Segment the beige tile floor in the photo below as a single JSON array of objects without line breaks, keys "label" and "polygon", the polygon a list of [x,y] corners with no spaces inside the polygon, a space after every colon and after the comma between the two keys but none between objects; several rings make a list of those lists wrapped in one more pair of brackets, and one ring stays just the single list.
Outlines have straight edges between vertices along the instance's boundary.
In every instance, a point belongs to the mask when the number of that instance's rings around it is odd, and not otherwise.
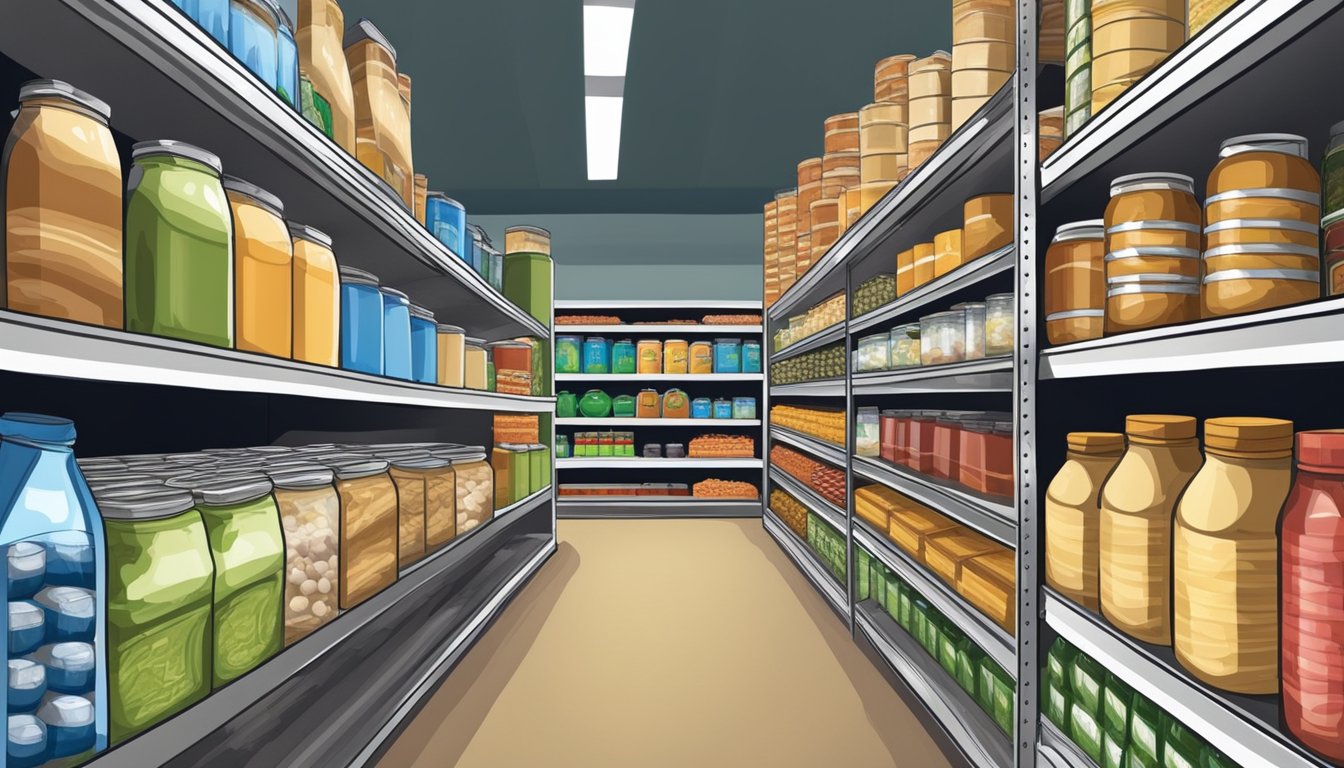
[{"label": "beige tile floor", "polygon": [[560,521],[560,548],[407,727],[380,762],[383,768],[460,766],[464,768],[750,768],[755,767],[936,768],[949,765],[925,729],[849,637],[847,630],[763,529],[759,520]]}]

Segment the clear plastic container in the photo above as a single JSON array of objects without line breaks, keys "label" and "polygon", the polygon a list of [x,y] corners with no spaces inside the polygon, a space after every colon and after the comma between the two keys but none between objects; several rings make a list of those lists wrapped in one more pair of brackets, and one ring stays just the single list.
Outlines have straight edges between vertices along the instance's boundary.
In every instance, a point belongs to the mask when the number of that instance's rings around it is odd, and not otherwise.
[{"label": "clear plastic container", "polygon": [[989,296],[986,300],[985,335],[985,355],[989,357],[1013,354],[1016,344],[1015,317],[1015,296],[1011,293],[1002,293]]},{"label": "clear plastic container", "polygon": [[398,575],[398,508],[396,488],[388,473],[389,462],[363,455],[340,454],[322,462],[333,470],[341,510],[339,574],[339,605],[342,610],[350,609],[395,583]]},{"label": "clear plastic container", "polygon": [[858,340],[858,347],[854,362],[854,370],[859,373],[888,370],[891,366],[890,341],[889,333],[871,335]]},{"label": "clear plastic container", "polygon": [[935,365],[959,362],[965,360],[965,315],[963,311],[952,310],[921,317],[920,327],[921,357],[921,365]]},{"label": "clear plastic container", "polygon": [[274,493],[285,538],[286,553],[284,605],[285,644],[290,645],[337,617],[340,582],[340,501],[333,484],[334,476],[331,470],[320,466],[291,465],[267,472],[275,487]]},{"label": "clear plastic container", "polygon": [[484,391],[488,389],[486,367],[488,356],[482,339],[467,337],[465,341],[464,356],[464,383],[466,388]]},{"label": "clear plastic container", "polygon": [[970,360],[980,359],[986,357],[986,304],[982,302],[968,302],[953,306],[953,310],[960,310],[964,313],[965,332],[964,330],[965,348],[964,359]]},{"label": "clear plastic container", "polygon": [[413,372],[412,355],[410,300],[405,293],[382,285],[379,289],[381,295],[383,316],[383,375],[411,381]]},{"label": "clear plastic container", "polygon": [[376,375],[383,374],[384,316],[378,278],[363,270],[347,266],[340,266],[341,366],[346,369]]},{"label": "clear plastic container", "polygon": [[880,424],[879,409],[875,407],[858,408],[856,421],[855,440],[855,451],[858,456],[871,457],[878,457],[881,451],[880,438]]},{"label": "clear plastic container", "polygon": [[891,331],[889,340],[891,364],[893,369],[921,366],[920,324],[910,324],[897,327]]},{"label": "clear plastic container", "polygon": [[468,451],[463,450],[461,454],[453,458],[453,468],[456,475],[457,527],[458,535],[466,534],[489,521],[493,515],[494,478],[483,447],[477,446]]}]

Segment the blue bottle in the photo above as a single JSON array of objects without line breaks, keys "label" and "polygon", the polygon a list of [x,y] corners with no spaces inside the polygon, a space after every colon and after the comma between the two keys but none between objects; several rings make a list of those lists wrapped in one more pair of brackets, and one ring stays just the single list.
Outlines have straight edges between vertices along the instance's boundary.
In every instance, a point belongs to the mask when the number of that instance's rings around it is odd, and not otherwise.
[{"label": "blue bottle", "polygon": [[272,89],[277,88],[278,60],[278,42],[279,10],[272,0],[230,0],[229,51],[265,84]]},{"label": "blue bottle", "polygon": [[277,37],[277,76],[276,89],[278,94],[297,111],[301,110],[300,95],[298,49],[294,34],[294,25],[283,7],[277,7],[279,22]]},{"label": "blue bottle", "polygon": [[341,365],[344,369],[376,375],[383,375],[384,355],[383,303],[377,277],[363,270],[342,265],[339,269],[341,284]]},{"label": "blue bottle", "polygon": [[410,303],[406,294],[388,287],[379,287],[382,297],[384,332],[384,350],[383,375],[394,378],[412,380],[412,353]]},{"label": "blue bottle", "polygon": [[412,357],[412,379],[420,383],[437,384],[437,325],[434,314],[425,308],[412,304],[410,310]]},{"label": "blue bottle", "polygon": [[229,43],[229,19],[230,13],[228,0],[174,0],[174,4],[222,45],[227,47]]},{"label": "blue bottle", "polygon": [[468,237],[465,210],[461,204],[438,191],[429,191],[426,196],[426,226],[430,233],[454,254],[468,264],[472,263],[471,253],[465,249],[464,235]]},{"label": "blue bottle", "polygon": [[[74,458],[75,427],[69,420],[35,414],[7,413],[0,417],[0,546],[7,560],[6,600],[21,607],[6,614],[24,618],[10,627],[4,651],[10,682],[7,704],[10,717],[7,766],[35,764],[107,746],[107,686],[105,649],[95,642],[107,633],[103,594],[106,588],[103,532],[96,505]],[[30,646],[40,621],[46,643],[21,656],[10,649]],[[77,636],[93,641],[52,641],[56,637]],[[79,699],[51,704],[53,697],[68,696]],[[42,700],[33,716],[34,697]]]}]

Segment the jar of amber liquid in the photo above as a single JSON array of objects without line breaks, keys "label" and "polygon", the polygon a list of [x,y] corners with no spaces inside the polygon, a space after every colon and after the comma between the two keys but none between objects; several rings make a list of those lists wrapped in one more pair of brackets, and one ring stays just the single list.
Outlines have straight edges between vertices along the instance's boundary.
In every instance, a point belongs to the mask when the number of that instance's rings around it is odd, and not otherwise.
[{"label": "jar of amber liquid", "polygon": [[283,217],[283,205],[277,197],[245,180],[225,175],[223,185],[232,210],[234,243],[236,349],[288,358],[292,350],[292,273],[293,245]]}]

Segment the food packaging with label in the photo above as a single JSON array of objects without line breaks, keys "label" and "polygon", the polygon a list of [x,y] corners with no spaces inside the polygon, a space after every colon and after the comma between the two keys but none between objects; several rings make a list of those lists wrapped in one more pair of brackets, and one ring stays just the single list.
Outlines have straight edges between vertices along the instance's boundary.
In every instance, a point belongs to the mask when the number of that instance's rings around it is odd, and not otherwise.
[{"label": "food packaging with label", "polygon": [[405,293],[387,286],[380,286],[383,317],[383,375],[404,380],[412,380],[413,362],[410,301]]},{"label": "food packaging with label", "polygon": [[1124,452],[1124,435],[1117,433],[1091,432],[1074,432],[1067,435],[1068,450],[1067,459],[1048,485],[1045,508],[1045,574],[1047,583],[1065,596],[1092,611],[1100,611],[1099,572],[1100,546],[1100,494],[1103,484]]},{"label": "food packaging with label", "polygon": [[506,229],[502,281],[504,295],[548,328],[551,322],[553,287],[553,273],[551,232],[538,227],[517,226]]},{"label": "food packaging with label", "polygon": [[1046,256],[1045,317],[1048,340],[1054,345],[1099,338],[1103,335],[1105,310],[1105,245],[1104,220],[1088,220],[1061,225],[1056,231]]},{"label": "food packaging with label", "polygon": [[394,583],[398,575],[398,551],[399,535],[397,491],[388,473],[388,461],[357,455],[341,455],[323,461],[335,474],[335,486],[340,502],[338,592],[340,610],[347,610],[363,602]]},{"label": "food packaging with label", "polygon": [[381,376],[384,369],[384,316],[383,300],[377,277],[363,270],[342,265],[339,269],[340,274],[341,364],[344,369]]},{"label": "food packaging with label", "polygon": [[362,19],[347,30],[342,41],[353,87],[356,125],[356,158],[389,185],[393,193],[408,207],[413,205],[414,191],[413,168],[410,140],[409,116],[402,103],[396,69],[396,51],[381,32],[369,19]]},{"label": "food packaging with label", "polygon": [[465,449],[453,458],[453,467],[456,477],[456,527],[458,535],[466,534],[490,520],[494,511],[494,479],[490,464],[486,462],[484,447],[477,446],[469,449]]},{"label": "food packaging with label", "polygon": [[354,93],[348,65],[343,52],[342,38],[345,30],[344,15],[337,0],[298,0],[297,6],[298,16],[295,36],[299,54],[299,65],[311,81],[315,100],[319,99],[325,107],[324,113],[330,116],[331,136],[335,142],[353,156],[356,150]]},{"label": "food packaging with label", "polygon": [[466,337],[464,341],[464,384],[467,389],[471,389],[484,391],[488,390],[487,363],[489,356],[482,339]]}]

